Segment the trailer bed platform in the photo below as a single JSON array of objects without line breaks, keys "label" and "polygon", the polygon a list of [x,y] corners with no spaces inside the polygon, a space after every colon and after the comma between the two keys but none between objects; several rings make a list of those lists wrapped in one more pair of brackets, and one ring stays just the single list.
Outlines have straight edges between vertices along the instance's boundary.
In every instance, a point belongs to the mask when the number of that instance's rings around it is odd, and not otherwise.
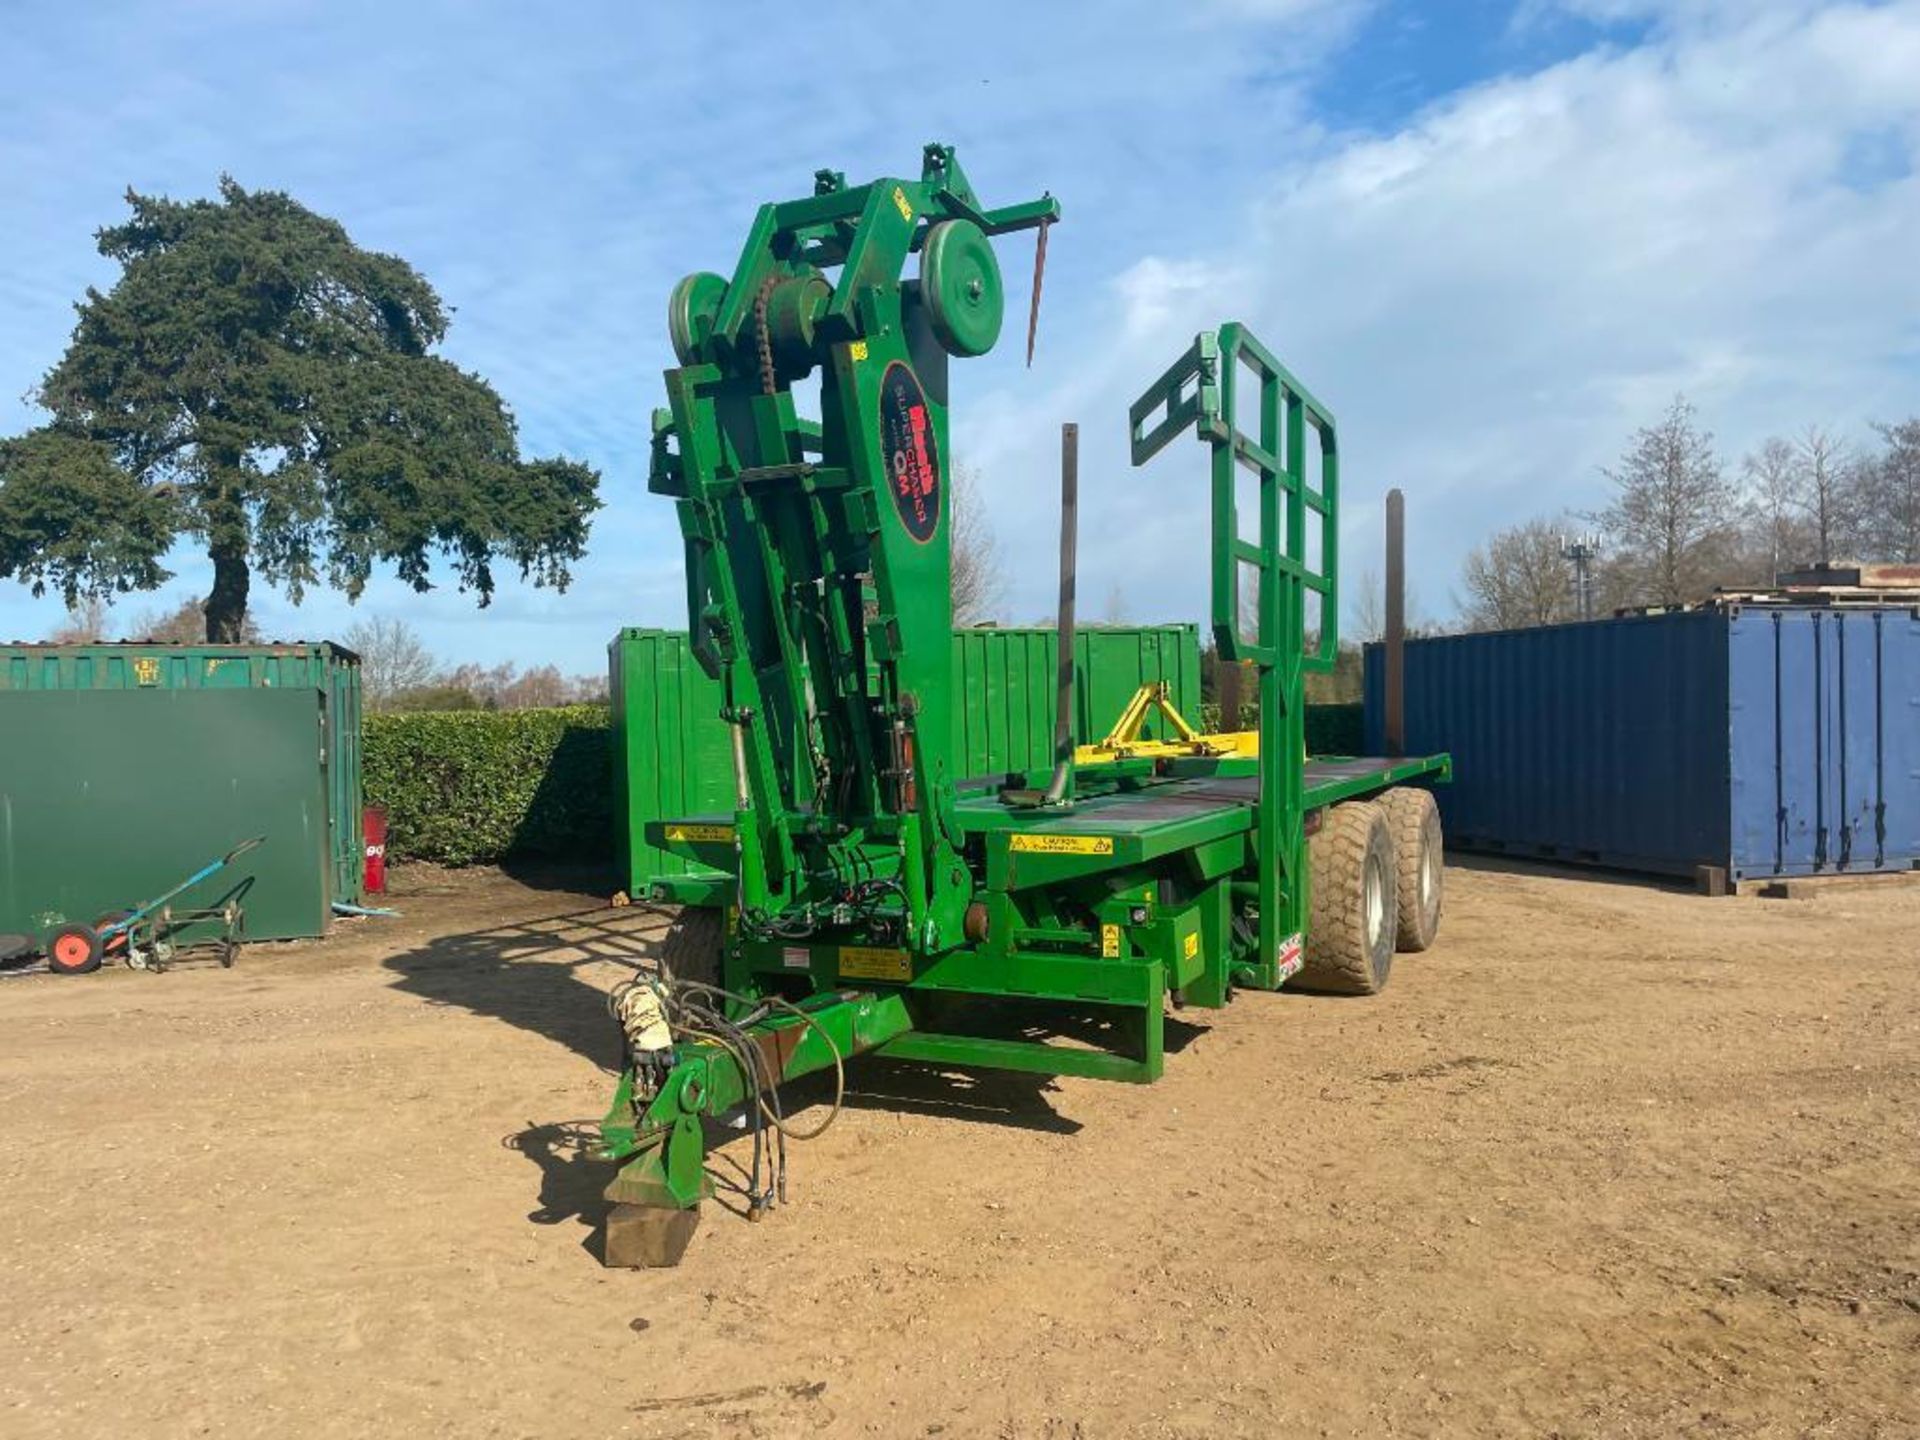
[{"label": "trailer bed platform", "polygon": [[[963,829],[972,832],[1014,829],[1068,835],[1144,836],[1204,821],[1212,833],[1233,833],[1250,827],[1259,792],[1258,776],[1213,774],[1179,778],[1145,778],[1128,788],[1081,798],[1069,808],[1048,809],[1009,807],[994,793],[969,795],[959,802],[956,813]],[[1303,807],[1313,809],[1418,779],[1445,781],[1451,769],[1447,758],[1439,757],[1327,757],[1307,760],[1303,778]]]}]

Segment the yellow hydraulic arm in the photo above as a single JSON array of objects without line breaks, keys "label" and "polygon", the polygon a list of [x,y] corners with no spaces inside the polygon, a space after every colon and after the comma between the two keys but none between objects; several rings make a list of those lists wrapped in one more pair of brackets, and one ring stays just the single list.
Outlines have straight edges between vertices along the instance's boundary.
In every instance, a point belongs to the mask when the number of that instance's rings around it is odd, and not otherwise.
[{"label": "yellow hydraulic arm", "polygon": [[[1141,684],[1106,737],[1096,743],[1076,747],[1075,765],[1097,765],[1125,759],[1195,756],[1258,756],[1258,731],[1204,734],[1195,730],[1172,704],[1169,685],[1163,681]],[[1157,713],[1165,719],[1174,738],[1142,739],[1142,732],[1148,720]]]}]

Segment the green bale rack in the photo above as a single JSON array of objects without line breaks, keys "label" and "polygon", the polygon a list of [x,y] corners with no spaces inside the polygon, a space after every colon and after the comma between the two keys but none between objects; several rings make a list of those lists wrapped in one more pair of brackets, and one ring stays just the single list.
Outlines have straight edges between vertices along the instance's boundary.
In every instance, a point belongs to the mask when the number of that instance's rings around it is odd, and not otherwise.
[{"label": "green bale rack", "polygon": [[[624,887],[637,898],[662,881],[717,882],[720,874],[646,843],[645,825],[670,816],[731,810],[733,778],[728,729],[720,719],[721,687],[701,670],[684,631],[628,627],[609,645],[610,693],[613,710],[617,840]],[[955,748],[967,776],[1039,769],[1052,763],[1057,633],[1051,628],[974,627],[954,631]],[[1191,623],[1151,626],[1082,628],[1076,636],[1076,739],[1084,744],[1104,737],[1140,684],[1165,681],[1175,707],[1196,724],[1200,718],[1201,676],[1198,628]]]}]

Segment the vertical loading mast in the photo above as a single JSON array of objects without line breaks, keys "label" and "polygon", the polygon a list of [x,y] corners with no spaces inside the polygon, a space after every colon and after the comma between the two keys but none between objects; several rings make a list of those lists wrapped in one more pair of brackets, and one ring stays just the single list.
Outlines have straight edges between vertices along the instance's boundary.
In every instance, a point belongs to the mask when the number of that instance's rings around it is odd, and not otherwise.
[{"label": "vertical loading mast", "polygon": [[[1050,197],[990,212],[982,208],[950,147],[927,145],[921,178],[848,187],[839,173],[820,171],[812,198],[761,207],[731,281],[710,273],[690,275],[672,293],[669,328],[680,367],[666,376],[670,407],[656,416],[652,490],[676,498],[685,541],[695,655],[723,684],[736,764],[736,833],[717,842],[737,852],[737,924],[748,937],[799,939],[857,916],[879,938],[928,954],[958,945],[971,890],[959,858],[951,755],[948,357],[984,355],[998,339],[1005,298],[989,236],[1052,224],[1060,210]],[[818,375],[819,420],[803,417],[793,387]],[[918,278],[902,278],[917,255]]]}]

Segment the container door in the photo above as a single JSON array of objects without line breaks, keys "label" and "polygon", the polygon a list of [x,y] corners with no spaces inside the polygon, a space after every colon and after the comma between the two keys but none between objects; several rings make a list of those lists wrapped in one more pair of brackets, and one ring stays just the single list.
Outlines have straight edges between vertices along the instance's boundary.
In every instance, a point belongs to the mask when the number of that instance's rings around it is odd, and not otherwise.
[{"label": "container door", "polygon": [[1884,837],[1881,832],[1884,814],[1882,707],[1880,692],[1881,660],[1881,618],[1876,612],[1834,612],[1825,617],[1831,642],[1829,672],[1834,694],[1831,710],[1834,726],[1829,750],[1835,869],[1844,870],[1875,870],[1884,864]]},{"label": "container door", "polygon": [[1734,623],[1732,665],[1735,682],[1733,740],[1735,860],[1738,873],[1796,875],[1902,868],[1920,851],[1920,638],[1920,621],[1910,611],[1760,611],[1749,610]]},{"label": "container door", "polygon": [[1878,680],[1880,701],[1876,742],[1879,748],[1880,808],[1876,818],[1885,869],[1904,869],[1920,863],[1920,610],[1886,610],[1875,615],[1875,633],[1879,659]]},{"label": "container door", "polygon": [[1814,873],[1825,865],[1826,841],[1822,812],[1826,787],[1822,775],[1828,726],[1822,716],[1826,687],[1821,683],[1823,635],[1817,630],[1815,612],[1746,611],[1732,625],[1730,667],[1735,710],[1733,744],[1735,869],[1742,875]]}]

